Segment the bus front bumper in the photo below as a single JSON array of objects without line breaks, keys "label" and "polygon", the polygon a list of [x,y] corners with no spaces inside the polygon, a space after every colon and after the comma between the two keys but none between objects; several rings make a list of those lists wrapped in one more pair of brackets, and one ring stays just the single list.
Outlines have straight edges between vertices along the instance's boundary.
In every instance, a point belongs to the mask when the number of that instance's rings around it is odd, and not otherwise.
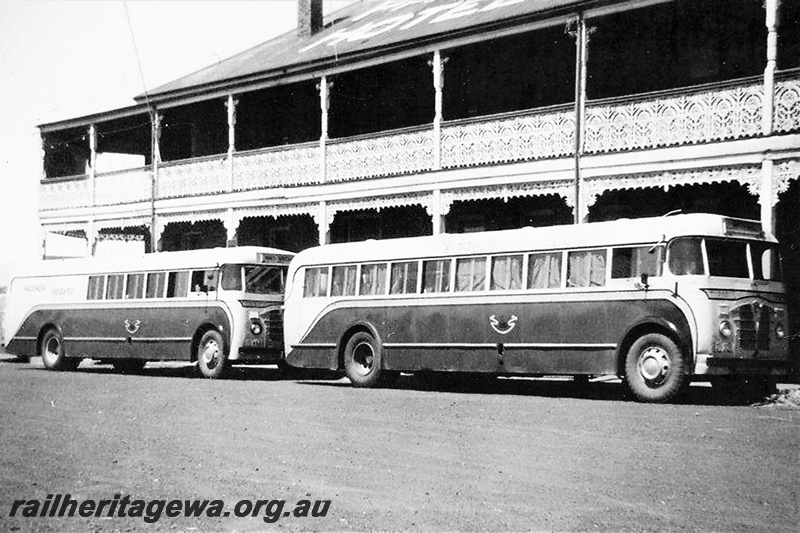
[{"label": "bus front bumper", "polygon": [[784,376],[788,374],[790,369],[790,361],[785,358],[770,358],[766,357],[756,358],[743,358],[717,357],[701,354],[697,354],[694,375],[717,376],[739,375],[746,376]]},{"label": "bus front bumper", "polygon": [[244,346],[239,349],[238,356],[233,362],[237,364],[274,364],[280,362],[283,358],[283,350],[281,345],[272,345],[270,343],[266,346]]}]

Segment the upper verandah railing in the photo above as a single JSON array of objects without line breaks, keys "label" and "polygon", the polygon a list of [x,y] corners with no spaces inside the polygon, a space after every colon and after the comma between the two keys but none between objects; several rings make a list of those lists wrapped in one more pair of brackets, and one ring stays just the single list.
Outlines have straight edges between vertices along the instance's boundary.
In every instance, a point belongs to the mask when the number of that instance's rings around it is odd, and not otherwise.
[{"label": "upper verandah railing", "polygon": [[[87,175],[42,180],[39,210],[45,211],[104,205],[127,204],[150,199],[154,190],[157,199],[209,195],[232,191],[266,189],[397,176],[441,169],[461,168],[573,156],[575,149],[575,114],[573,104],[444,122],[439,132],[431,125],[346,138],[233,153],[232,160],[225,154],[158,164],[156,186],[152,186],[153,167],[95,174],[93,192]],[[748,78],[735,81],[587,102],[584,120],[584,153],[593,154],[630,151],[759,137],[763,135],[764,86],[762,78]],[[774,99],[773,132],[779,134],[800,131],[800,68],[780,73],[776,78]]]}]

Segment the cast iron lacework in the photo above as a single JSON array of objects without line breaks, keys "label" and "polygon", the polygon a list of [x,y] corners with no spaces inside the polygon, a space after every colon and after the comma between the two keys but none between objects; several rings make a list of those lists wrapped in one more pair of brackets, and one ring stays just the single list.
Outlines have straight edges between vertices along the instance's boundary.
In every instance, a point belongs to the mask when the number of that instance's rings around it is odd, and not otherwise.
[{"label": "cast iron lacework", "polygon": [[777,132],[786,132],[800,130],[800,79],[794,78],[776,82],[775,110],[774,119],[775,120],[774,129]]},{"label": "cast iron lacework", "polygon": [[326,181],[333,182],[411,173],[431,170],[433,163],[433,142],[431,129],[427,126],[424,130],[399,133],[393,133],[356,140],[340,142],[331,142],[327,145],[326,162]]},{"label": "cast iron lacework", "polygon": [[41,184],[40,189],[40,210],[44,211],[53,210],[65,210],[75,208],[88,206],[91,202],[89,182],[87,178],[83,177],[80,179],[74,179],[62,181],[49,181]]},{"label": "cast iron lacework", "polygon": [[671,96],[655,95],[645,99],[596,105],[587,107],[585,152],[609,152],[707,142],[726,139],[753,137],[761,134],[762,126],[763,84],[753,83],[745,86],[708,89],[696,92]]},{"label": "cast iron lacework", "polygon": [[138,169],[112,173],[105,173],[97,175],[95,179],[95,205],[110,205],[131,203],[149,200],[151,195],[151,174],[149,170]]},{"label": "cast iron lacework", "polygon": [[750,194],[758,196],[760,190],[761,176],[761,165],[724,168],[698,169],[685,171],[672,171],[631,175],[596,178],[588,178],[583,182],[582,191],[582,205],[587,208],[593,205],[601,194],[610,190],[641,189],[655,187],[667,188],[683,185],[692,185],[736,181],[746,186]]},{"label": "cast iron lacework", "polygon": [[239,154],[234,155],[234,190],[244,190],[313,184],[320,182],[321,162],[319,142],[312,145],[296,146],[291,148],[273,149],[253,153]]},{"label": "cast iron lacework", "polygon": [[[431,215],[431,193],[411,193],[391,196],[378,196],[351,200],[331,202],[327,203],[327,221],[328,227],[332,223],[336,213],[342,211],[351,211],[371,209],[375,209],[378,211],[385,208],[407,206],[419,205],[426,209],[426,212]],[[314,220],[318,222],[316,215]]]},{"label": "cast iron lacework", "polygon": [[227,191],[230,183],[229,165],[225,156],[215,156],[215,158],[184,162],[177,164],[159,167],[159,171],[157,187],[157,198],[181,197]]},{"label": "cast iron lacework", "polygon": [[276,219],[282,216],[287,216],[310,215],[318,224],[319,212],[320,208],[318,203],[302,203],[298,204],[292,204],[270,205],[234,210],[233,217],[233,222],[236,228],[240,227],[241,221],[245,218],[268,217],[273,217]]},{"label": "cast iron lacework", "polygon": [[226,213],[222,211],[194,211],[175,215],[162,215],[156,218],[156,239],[160,239],[167,225],[174,223],[178,223],[182,222],[193,223],[214,221],[225,222]]},{"label": "cast iron lacework", "polygon": [[542,159],[562,156],[574,153],[574,112],[570,110],[550,111],[463,124],[446,125],[442,128],[441,151],[443,168],[465,167],[493,163]]},{"label": "cast iron lacework", "polygon": [[442,191],[441,196],[441,212],[444,216],[450,212],[453,202],[460,201],[496,199],[502,199],[506,200],[517,197],[531,197],[555,194],[564,198],[568,206],[574,207],[574,185],[572,181],[544,181],[531,183],[486,187],[479,187]]},{"label": "cast iron lacework", "polygon": [[795,180],[800,179],[800,160],[785,160],[787,161],[776,162],[773,171],[773,191],[772,206],[776,205],[780,194],[786,192],[790,186],[791,180]]}]

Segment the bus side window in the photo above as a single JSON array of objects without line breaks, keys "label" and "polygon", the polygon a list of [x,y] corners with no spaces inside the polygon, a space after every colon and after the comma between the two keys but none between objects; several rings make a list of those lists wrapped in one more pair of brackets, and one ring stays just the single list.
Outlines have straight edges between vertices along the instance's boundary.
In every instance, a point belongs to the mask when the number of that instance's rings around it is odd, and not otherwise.
[{"label": "bus side window", "polygon": [[423,293],[446,292],[450,291],[450,259],[441,259],[437,260],[423,261]]},{"label": "bus side window", "polygon": [[468,292],[485,290],[486,280],[486,257],[473,257],[471,258],[461,258],[456,260],[456,286],[455,290],[458,292],[470,291]]},{"label": "bus side window", "polygon": [[754,242],[749,243],[752,258],[752,262],[754,273],[754,279],[758,280],[775,281],[781,281],[782,277],[779,254],[777,249],[774,245],[770,245]]},{"label": "bus side window", "polygon": [[152,272],[147,274],[147,279],[146,298],[163,298],[164,294],[166,274],[165,272]]},{"label": "bus side window", "polygon": [[386,294],[386,283],[387,263],[380,264],[369,264],[361,266],[361,280],[359,293],[362,295],[381,295]]},{"label": "bus side window", "polygon": [[328,284],[328,267],[322,267],[320,268],[306,268],[305,272],[304,293],[304,297],[323,297],[327,296]]},{"label": "bus side window", "polygon": [[190,291],[198,293],[205,293],[215,291],[217,284],[217,269],[209,269],[207,270],[200,270],[192,271],[191,278]]},{"label": "bus side window", "polygon": [[500,256],[492,258],[491,277],[490,290],[517,290],[522,288],[522,281],[523,259],[523,255],[511,255],[509,256]]},{"label": "bus side window", "polygon": [[123,295],[124,282],[125,276],[121,274],[116,274],[112,275],[109,275],[108,278],[106,290],[106,299],[122,299]]},{"label": "bus side window", "polygon": [[651,277],[661,276],[663,247],[659,246],[656,247],[646,246],[643,247],[616,248],[612,250],[612,260],[611,275],[612,279],[631,278],[640,278],[642,274],[647,274]]},{"label": "bus side window", "polygon": [[606,250],[600,249],[595,250],[577,251],[568,253],[568,258],[567,287],[588,287],[601,286],[605,285],[606,261]]},{"label": "bus side window", "polygon": [[546,253],[530,254],[528,259],[529,263],[528,278],[528,288],[542,289],[543,288],[557,288],[561,286],[561,276],[562,252],[554,252],[552,253]]},{"label": "bus side window", "polygon": [[190,279],[190,271],[178,271],[176,272],[170,272],[168,276],[167,293],[167,298],[182,298],[187,297]]},{"label": "bus side window", "polygon": [[96,275],[94,276],[89,276],[89,281],[87,295],[87,300],[99,300],[103,299],[104,294],[105,290],[105,276],[101,275]]},{"label": "bus side window", "polygon": [[357,265],[349,265],[347,266],[333,266],[331,292],[331,296],[348,296],[355,295],[356,291],[356,281]]},{"label": "bus side window", "polygon": [[144,291],[144,274],[142,273],[127,274],[127,280],[125,296],[126,299],[141,299]]},{"label": "bus side window", "polygon": [[390,277],[390,294],[409,294],[417,292],[418,264],[416,261],[392,263]]},{"label": "bus side window", "polygon": [[241,291],[243,287],[242,278],[242,266],[237,264],[227,264],[222,267],[222,290]]}]

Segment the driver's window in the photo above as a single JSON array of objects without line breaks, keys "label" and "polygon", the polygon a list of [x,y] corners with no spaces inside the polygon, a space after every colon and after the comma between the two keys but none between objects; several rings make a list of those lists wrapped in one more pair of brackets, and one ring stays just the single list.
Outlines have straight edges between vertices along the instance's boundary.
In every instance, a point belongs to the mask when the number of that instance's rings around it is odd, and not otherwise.
[{"label": "driver's window", "polygon": [[700,275],[704,274],[703,258],[702,251],[702,240],[698,238],[684,238],[675,240],[670,244],[669,251],[669,270],[675,275]]}]

